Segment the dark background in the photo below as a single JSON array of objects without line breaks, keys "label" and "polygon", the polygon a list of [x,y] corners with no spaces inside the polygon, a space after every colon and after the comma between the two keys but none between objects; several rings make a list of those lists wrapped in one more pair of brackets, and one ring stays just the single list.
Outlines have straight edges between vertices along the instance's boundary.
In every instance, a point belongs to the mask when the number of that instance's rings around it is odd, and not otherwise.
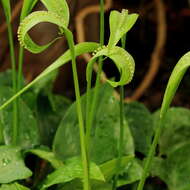
[{"label": "dark background", "polygon": [[[151,110],[155,110],[160,106],[165,88],[169,77],[173,68],[181,56],[190,49],[190,2],[187,0],[113,0],[113,4],[111,10],[116,9],[118,10],[129,9],[130,14],[134,12],[140,14],[138,21],[128,34],[127,37],[126,49],[132,54],[136,62],[136,71],[132,83],[125,88],[127,97],[133,97],[135,91],[142,82],[144,78],[148,73],[148,70],[153,61],[159,62],[158,72],[153,73],[154,77],[149,81],[150,83],[147,88],[143,90],[139,97],[133,98],[146,104]],[[49,65],[68,48],[64,39],[60,39],[57,43],[41,54],[34,55],[26,51],[25,52],[24,74],[27,81],[28,82],[34,78],[45,68]],[[72,77],[71,64],[66,64],[60,71],[60,73],[55,83],[54,89],[55,93],[59,93],[74,99],[74,94]],[[8,42],[7,39],[6,30],[1,30],[5,22],[2,7],[0,7],[0,71],[3,71],[10,67]],[[31,34],[34,40],[40,44],[44,44],[46,43],[57,35],[57,28],[51,24],[44,23],[38,25],[32,29]],[[74,33],[77,40],[76,19],[77,15],[85,8],[89,6],[98,4],[99,0],[68,0],[71,13],[70,27]],[[89,14],[84,21],[85,37],[87,41],[99,41],[99,14]],[[183,80],[173,102],[173,105],[180,106],[190,107],[189,94],[190,85],[188,73]],[[86,62],[82,57],[78,57],[78,69],[80,82],[81,92],[84,93],[86,84],[85,75],[85,70]],[[119,78],[118,73],[113,64],[108,64],[104,63],[104,70],[108,77],[114,77]],[[13,23],[14,29],[14,36],[16,51],[16,55],[18,50],[17,31],[19,20],[19,16],[16,16]],[[109,22],[108,24],[110,10],[105,13],[105,38],[107,43],[109,35]],[[155,48],[159,40],[159,35],[165,32],[166,38],[163,42],[162,46],[156,53]],[[163,9],[165,16],[163,21],[158,18],[158,4],[163,3]],[[12,8],[18,7],[19,0],[13,0]],[[162,26],[163,22],[165,22],[167,27],[159,32],[158,27]],[[37,10],[43,8],[40,2],[35,8]],[[155,52],[157,57],[152,61],[152,57]]]}]

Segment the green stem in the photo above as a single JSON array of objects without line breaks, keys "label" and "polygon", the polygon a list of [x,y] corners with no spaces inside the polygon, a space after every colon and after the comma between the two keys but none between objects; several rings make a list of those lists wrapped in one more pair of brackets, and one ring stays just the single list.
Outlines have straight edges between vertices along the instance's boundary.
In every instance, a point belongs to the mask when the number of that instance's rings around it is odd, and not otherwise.
[{"label": "green stem", "polygon": [[164,125],[163,126],[164,121],[164,117],[162,117],[162,119],[161,117],[157,128],[156,131],[153,142],[151,146],[150,151],[149,151],[147,159],[145,163],[143,174],[137,188],[137,190],[143,190],[144,185],[147,177],[148,175],[149,170],[150,172],[151,165],[153,158],[153,157],[155,153],[158,142],[159,139]]},{"label": "green stem", "polygon": [[[10,50],[11,59],[12,75],[12,85],[14,94],[16,93],[17,89],[17,85],[16,80],[17,82],[16,73],[16,63],[14,50],[14,46],[12,30],[11,23],[9,22],[7,22],[8,34]],[[18,105],[17,101],[14,101],[13,104],[13,118],[12,123],[13,127],[12,134],[12,144],[16,145],[17,144],[18,130]]]},{"label": "green stem", "polygon": [[85,134],[83,118],[81,104],[80,92],[78,78],[76,64],[75,51],[74,44],[73,35],[70,31],[66,30],[65,33],[71,53],[72,61],[72,66],[74,83],[75,91],[76,98],[77,110],[79,125],[80,140],[81,148],[81,152],[83,169],[84,173],[83,188],[85,190],[90,190],[89,170],[89,166],[88,162],[86,149]]},{"label": "green stem", "polygon": [[24,52],[24,48],[20,46],[19,51],[19,56],[18,65],[18,69],[17,84],[17,90],[18,92],[21,88],[21,86],[23,78],[23,66]]},{"label": "green stem", "polygon": [[[90,134],[95,111],[97,103],[99,90],[100,86],[100,80],[102,71],[103,63],[103,57],[101,56],[98,61],[99,65],[97,75],[94,94],[92,104],[92,106],[90,106],[91,100],[91,91],[90,93],[91,87],[91,80],[92,76],[91,74],[90,79],[87,85],[87,93],[86,118],[86,135],[87,149],[88,159],[91,159],[89,158],[90,150]],[[104,44],[104,7],[104,0],[100,0],[100,45],[103,46]]]},{"label": "green stem", "polygon": [[[120,86],[120,132],[119,145],[118,156],[117,169],[118,173],[116,175],[113,180],[113,185],[112,189],[115,190],[116,190],[117,186],[117,183],[119,174],[121,167],[122,152],[123,148],[124,140],[124,86]],[[126,42],[126,35],[124,35],[121,40],[123,50],[124,48],[125,50]]]}]

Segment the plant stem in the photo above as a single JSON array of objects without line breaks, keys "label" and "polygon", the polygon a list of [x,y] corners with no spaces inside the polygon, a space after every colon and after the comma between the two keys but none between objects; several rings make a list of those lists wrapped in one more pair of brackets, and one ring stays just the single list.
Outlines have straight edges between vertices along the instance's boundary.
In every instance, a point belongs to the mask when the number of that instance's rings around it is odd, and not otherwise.
[{"label": "plant stem", "polygon": [[[118,173],[116,175],[113,180],[113,185],[112,189],[115,190],[116,190],[117,186],[117,182],[119,174],[121,167],[121,163],[122,155],[124,140],[124,86],[120,86],[120,132],[119,145],[118,156],[117,169]],[[124,35],[121,40],[123,50],[124,48],[125,50],[126,42],[126,35]]]},{"label": "plant stem", "polygon": [[153,142],[151,146],[150,151],[149,151],[147,159],[145,163],[143,174],[137,188],[137,190],[143,190],[144,185],[147,177],[148,175],[148,173],[151,167],[151,162],[152,164],[153,157],[155,153],[158,142],[159,139],[164,125],[163,126],[164,121],[164,117],[161,117],[157,128],[156,131]]},{"label": "plant stem", "polygon": [[[91,78],[93,77],[90,77],[90,79],[87,85],[87,98],[86,115],[86,133],[87,151],[88,159],[90,159],[90,136],[92,124],[94,118],[94,114],[97,104],[98,96],[100,85],[100,79],[102,71],[103,63],[103,57],[101,56],[98,61],[99,65],[97,75],[95,87],[93,99],[91,108],[90,106],[91,98],[91,91],[90,93],[91,87]],[[100,45],[103,46],[104,44],[104,7],[104,0],[100,0]]]},{"label": "plant stem", "polygon": [[23,79],[23,68],[22,70],[23,66],[24,52],[24,48],[20,46],[19,51],[19,56],[18,65],[18,69],[17,84],[17,90],[18,92],[21,88],[21,84]]},{"label": "plant stem", "polygon": [[[9,22],[7,22],[8,35],[9,41],[11,60],[12,74],[12,86],[14,94],[17,92],[17,86],[16,69],[16,63],[14,50],[14,46],[12,30],[11,23]],[[13,118],[12,123],[13,127],[12,134],[12,144],[16,145],[17,144],[18,130],[18,105],[17,101],[14,101],[13,104]]]},{"label": "plant stem", "polygon": [[84,190],[90,190],[89,170],[89,166],[88,162],[86,149],[85,134],[83,118],[81,104],[80,92],[78,78],[76,65],[76,61],[74,45],[73,35],[70,31],[66,30],[65,33],[71,53],[72,61],[72,66],[74,83],[75,91],[76,98],[77,110],[79,125],[80,141],[81,147],[81,151],[83,170],[84,174],[83,187]]}]

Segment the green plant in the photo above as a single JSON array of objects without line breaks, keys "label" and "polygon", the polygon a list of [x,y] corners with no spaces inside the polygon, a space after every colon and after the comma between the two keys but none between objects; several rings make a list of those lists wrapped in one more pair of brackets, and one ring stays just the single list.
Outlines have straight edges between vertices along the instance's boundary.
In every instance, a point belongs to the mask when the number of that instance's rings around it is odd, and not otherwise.
[{"label": "green plant", "polygon": [[[128,11],[122,11],[122,13],[114,11],[110,17],[110,26],[111,34],[108,46],[109,47],[103,46],[103,34],[104,36],[103,27],[103,1],[101,1],[101,39],[100,45],[95,43],[84,43],[74,46],[73,36],[71,32],[67,27],[69,22],[69,12],[67,4],[65,0],[59,0],[52,2],[45,0],[40,1],[45,5],[48,11],[38,11],[32,13],[24,19],[22,19],[26,16],[25,12],[31,11],[37,1],[25,2],[23,10],[21,14],[21,23],[18,32],[18,37],[20,42],[25,48],[34,53],[38,53],[46,49],[59,38],[56,39],[46,45],[42,46],[37,45],[30,37],[27,33],[32,27],[41,22],[49,22],[58,25],[60,31],[60,35],[65,34],[70,49],[62,56],[43,72],[37,78],[27,85],[1,106],[1,110],[10,104],[14,100],[32,86],[43,78],[48,81],[53,79],[47,77],[50,73],[55,72],[61,66],[70,60],[72,61],[72,65],[76,98],[77,112],[79,124],[79,129],[82,161],[84,181],[83,189],[87,190],[90,189],[89,173],[91,169],[90,164],[90,136],[92,123],[94,115],[94,110],[97,103],[97,95],[99,91],[100,82],[99,78],[101,73],[103,60],[102,57],[106,56],[113,60],[121,74],[121,80],[118,82],[108,81],[111,85],[115,87],[119,85],[123,85],[131,81],[134,71],[134,62],[132,57],[124,50],[116,46],[117,43],[120,39],[133,25],[137,19],[137,15],[128,15]],[[87,76],[88,86],[87,90],[86,129],[86,135],[84,124],[80,96],[77,73],[76,70],[76,62],[75,57],[82,53],[91,52],[95,50],[95,54],[88,65],[87,72]],[[93,104],[94,107],[90,108],[89,103],[91,99],[91,87],[92,69],[92,65],[99,56],[99,60],[100,68],[98,73]],[[23,54],[23,49],[20,48],[18,82],[18,89],[20,89]],[[121,20],[119,28],[115,25],[117,19]],[[120,163],[122,159],[120,154],[120,156]],[[18,142],[13,144],[18,145]],[[46,186],[41,187],[46,189]],[[16,78],[14,80],[16,83]],[[88,113],[90,114],[88,118]]]},{"label": "green plant", "polygon": [[[154,184],[149,186],[145,182],[147,177],[156,176],[168,185],[169,190],[186,190],[190,187],[189,176],[190,169],[189,162],[184,162],[183,152],[190,156],[189,147],[189,123],[190,114],[189,110],[182,108],[169,108],[176,91],[190,63],[190,53],[185,54],[179,61],[173,71],[167,86],[160,112],[152,114],[141,104],[136,102],[124,104],[124,86],[132,80],[134,74],[135,64],[132,56],[125,50],[126,34],[132,27],[137,20],[138,14],[128,14],[128,10],[112,11],[110,15],[110,36],[108,45],[104,45],[104,1],[100,0],[100,43],[89,42],[74,44],[73,33],[68,29],[69,19],[69,9],[65,0],[40,0],[48,11],[36,11],[29,14],[38,1],[34,0],[25,0],[22,8],[18,36],[21,46],[19,51],[18,74],[16,72],[12,31],[10,21],[11,14],[10,1],[1,0],[5,13],[8,25],[8,31],[12,64],[12,71],[0,74],[0,150],[0,190],[13,189],[26,190],[30,188],[44,190],[52,187],[57,190],[107,190],[116,189],[124,185],[128,188],[142,190],[145,184],[147,188],[159,188]],[[33,53],[39,53],[45,50],[64,35],[70,48],[30,83],[24,86],[22,68],[25,48]],[[73,104],[65,98],[52,93],[52,86],[60,67],[71,60],[74,82],[76,100]],[[51,42],[42,46],[35,43],[28,34],[30,29],[41,22],[47,22],[57,25],[59,29],[59,36]],[[86,68],[87,92],[81,98],[80,93],[76,65],[76,57],[84,53],[94,53]],[[120,74],[120,81],[107,80],[108,84],[100,85],[100,77],[104,60],[108,58],[113,61]],[[38,172],[33,172],[25,165],[25,161],[31,154],[38,158],[45,165],[45,169],[33,166],[32,170]],[[94,88],[92,90],[92,79],[93,65],[98,60],[99,67]],[[113,90],[116,86],[120,88],[120,102],[113,97]],[[32,185],[25,180],[33,175]],[[143,156],[140,159],[136,152],[140,152]],[[122,47],[116,46],[121,39]],[[4,78],[12,78],[7,83]],[[158,144],[158,153],[154,155]],[[11,103],[15,104],[12,109]],[[167,158],[162,158],[163,154]],[[154,139],[152,144],[153,135]]]}]

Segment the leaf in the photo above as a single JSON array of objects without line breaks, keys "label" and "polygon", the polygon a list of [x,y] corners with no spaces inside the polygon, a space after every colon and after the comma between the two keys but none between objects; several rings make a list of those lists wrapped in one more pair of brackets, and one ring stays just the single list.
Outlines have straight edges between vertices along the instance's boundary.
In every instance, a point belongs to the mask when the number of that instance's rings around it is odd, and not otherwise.
[{"label": "leaf", "polygon": [[150,149],[149,154],[147,160],[145,164],[145,167],[142,179],[141,180],[138,187],[140,189],[142,189],[148,172],[149,172],[151,165],[152,160],[155,153],[158,142],[164,126],[164,120],[169,107],[173,98],[182,79],[187,69],[190,65],[190,52],[188,52],[179,60],[172,73],[168,82],[166,89],[161,107],[160,114],[160,119],[158,123],[158,126],[156,130],[152,145]]},{"label": "leaf", "polygon": [[127,51],[122,48],[115,46],[110,49],[107,47],[105,47],[97,49],[97,53],[92,57],[87,66],[86,74],[87,82],[90,82],[92,76],[93,64],[96,60],[98,57],[105,56],[110,58],[114,63],[118,69],[118,70],[120,73],[120,79],[118,82],[114,81],[108,80],[107,81],[111,86],[116,87],[120,85],[124,85],[130,83],[133,77],[135,69],[135,63],[133,58]]},{"label": "leaf", "polygon": [[53,152],[47,151],[48,150],[38,149],[31,149],[26,152],[29,152],[45,160],[46,160],[51,163],[52,166],[57,169],[58,168],[62,166],[63,166],[63,162],[56,158]]},{"label": "leaf", "polygon": [[[37,77],[31,82],[22,89],[16,94],[7,101],[2,105],[0,106],[0,110],[1,110],[7,106],[19,96],[34,85],[35,84],[42,80],[43,78],[47,77],[50,73],[54,71],[63,65],[71,60],[71,52],[72,51],[68,50],[53,63],[48,67]],[[84,53],[92,52],[93,51],[99,47],[99,44],[91,42],[83,42],[85,43],[81,43],[75,46],[75,50],[76,56],[78,56]]]},{"label": "leaf", "polygon": [[1,0],[1,2],[3,6],[4,11],[6,18],[7,22],[11,22],[11,11],[10,0]]},{"label": "leaf", "polygon": [[11,70],[7,70],[3,72],[0,72],[0,86],[7,86],[11,87],[12,85],[12,71]]},{"label": "leaf", "polygon": [[41,141],[43,145],[52,146],[52,142],[56,131],[60,122],[64,116],[71,103],[71,102],[64,97],[62,96],[56,95],[52,95],[52,98],[51,103],[47,96],[43,96],[41,93],[38,97],[38,100],[37,117],[40,131]]},{"label": "leaf", "polygon": [[[100,168],[107,182],[108,181],[116,174],[117,174],[118,170],[117,168],[118,164],[118,160],[117,158],[112,160],[111,160],[104,163],[100,165]],[[135,156],[124,156],[126,157],[122,157],[121,162],[121,168],[125,168],[126,167],[133,161],[134,157]]]},{"label": "leaf", "polygon": [[[77,180],[74,180],[65,184],[60,188],[57,190],[83,190],[83,186],[82,185],[81,180],[75,179]],[[91,178],[91,189],[94,190],[112,190],[112,185],[111,183],[107,183],[93,180]]]},{"label": "leaf", "polygon": [[183,55],[174,68],[171,75],[167,85],[166,91],[165,91],[163,100],[160,113],[160,117],[164,117],[164,116],[168,109],[174,96],[181,81],[185,73],[190,65],[190,52],[189,52],[184,55]]},{"label": "leaf", "polygon": [[46,0],[41,0],[41,2],[45,5],[48,10],[49,11],[53,12],[59,15],[59,17],[63,19],[66,26],[68,26],[69,22],[69,8],[67,3],[66,0],[56,0],[52,1]]},{"label": "leaf", "polygon": [[[77,178],[83,179],[83,171],[81,159],[80,159],[76,157],[68,160],[65,164],[65,165],[59,168],[52,173],[47,176],[47,178],[43,184],[43,187],[41,188],[47,188],[51,186],[56,184],[65,183],[73,180]],[[90,163],[90,178],[102,181],[105,181],[103,174],[101,172],[100,168],[94,163]]]},{"label": "leaf", "polygon": [[[96,111],[91,132],[91,149],[91,157],[90,155],[91,160],[97,164],[101,164],[105,162],[113,159],[118,156],[119,130],[119,102],[112,96],[113,92],[113,88],[108,85],[104,85],[100,88],[99,95],[98,103]],[[76,110],[76,103],[74,103],[68,110],[60,124],[58,129],[56,133],[53,145],[53,150],[55,153],[61,160],[65,160],[71,157],[78,156],[80,155],[80,145],[78,124],[78,120]],[[124,140],[123,155],[129,155],[134,154],[134,147],[133,140],[128,127],[125,122],[124,129]],[[86,95],[81,98],[81,101],[84,114],[85,110]]]},{"label": "leaf", "polygon": [[17,183],[12,183],[14,184],[3,184],[0,188],[0,190],[28,190],[30,189]]},{"label": "leaf", "polygon": [[32,175],[32,172],[25,166],[21,153],[21,149],[16,147],[8,146],[0,146],[0,183],[9,183],[16,180],[26,179]]},{"label": "leaf", "polygon": [[[39,132],[36,120],[34,117],[32,112],[22,100],[23,99],[19,99],[18,103],[20,108],[19,113],[19,126],[20,126],[18,130],[18,140],[17,145],[22,147],[23,148],[33,147],[34,145],[38,145],[39,143]],[[5,144],[9,144],[11,143],[12,131],[12,106],[10,106],[0,112],[0,125],[2,125],[4,133],[4,136]],[[2,104],[13,95],[12,91],[9,87],[5,87],[1,86],[0,89],[1,93],[0,94],[0,104]]]},{"label": "leaf", "polygon": [[153,131],[154,133],[153,125],[153,121],[151,113],[148,110],[143,104],[136,102],[131,102],[133,103],[128,103],[124,104],[124,109],[125,117],[127,121],[133,137],[134,139],[135,147],[135,151],[137,151],[145,155],[147,155],[148,152],[150,148],[152,141]]},{"label": "leaf", "polygon": [[21,12],[20,21],[21,21],[31,12],[33,8],[36,4],[38,1],[39,0],[24,0]]},{"label": "leaf", "polygon": [[[190,143],[188,144],[186,144],[178,148],[174,151],[169,154],[167,158],[158,165],[158,167],[161,169],[155,174],[158,174],[161,179],[168,185],[169,190],[189,190],[190,186],[190,162],[188,158],[189,158],[190,154],[190,148],[189,150]],[[157,167],[157,166],[156,164],[155,167]],[[155,173],[154,169],[153,172]],[[153,167],[155,165],[151,166]]]},{"label": "leaf", "polygon": [[[190,110],[183,108],[170,108],[166,114],[163,125],[163,132],[160,137],[159,142],[159,154],[162,155],[167,155],[171,152],[185,144],[190,142]],[[157,111],[154,115],[154,125],[156,128],[156,125],[159,119],[159,113],[161,113]]]},{"label": "leaf", "polygon": [[30,29],[36,25],[42,22],[48,22],[59,26],[60,27],[64,28],[66,31],[66,25],[65,21],[61,18],[56,13],[48,11],[35,11],[26,17],[21,23],[18,30],[18,38],[20,42],[21,45],[28,50],[33,53],[39,53],[43,51],[53,44],[58,38],[57,38],[45,45],[40,46],[33,42],[29,35],[27,34]]},{"label": "leaf", "polygon": [[108,44],[108,48],[110,49],[116,45],[123,36],[126,33],[130,30],[135,23],[138,17],[138,14],[128,14],[128,10],[124,10],[124,8],[121,13],[117,11],[111,11],[110,18],[110,36]]},{"label": "leaf", "polygon": [[140,163],[139,164],[139,160],[135,159],[134,160],[124,167],[123,170],[119,176],[117,187],[123,186],[124,185],[131,184],[141,179],[143,173],[143,169]]}]

